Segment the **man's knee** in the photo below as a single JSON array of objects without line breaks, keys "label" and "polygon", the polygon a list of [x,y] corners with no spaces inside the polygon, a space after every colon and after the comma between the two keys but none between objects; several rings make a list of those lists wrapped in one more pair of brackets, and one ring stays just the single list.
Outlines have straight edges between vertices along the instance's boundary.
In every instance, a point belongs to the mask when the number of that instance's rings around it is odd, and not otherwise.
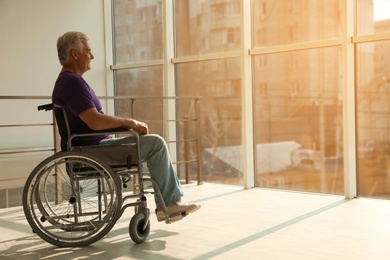
[{"label": "man's knee", "polygon": [[142,137],[143,138],[147,141],[147,142],[152,143],[157,147],[166,147],[166,143],[164,139],[164,138],[159,135],[155,134],[149,134]]},{"label": "man's knee", "polygon": [[156,140],[156,145],[166,148],[167,144],[166,146],[166,142],[165,140],[162,136],[155,134],[153,134],[153,135]]}]

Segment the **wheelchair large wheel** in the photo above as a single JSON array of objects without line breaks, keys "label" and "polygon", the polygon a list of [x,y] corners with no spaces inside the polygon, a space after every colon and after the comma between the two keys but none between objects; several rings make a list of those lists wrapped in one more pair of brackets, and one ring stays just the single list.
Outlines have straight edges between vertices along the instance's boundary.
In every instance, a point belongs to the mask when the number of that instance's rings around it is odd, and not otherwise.
[{"label": "wheelchair large wheel", "polygon": [[122,195],[120,181],[109,166],[97,158],[81,152],[60,152],[42,161],[31,173],[25,185],[23,195],[23,207],[26,218],[35,233],[51,244],[62,247],[88,245],[101,239],[110,231],[121,214]]}]

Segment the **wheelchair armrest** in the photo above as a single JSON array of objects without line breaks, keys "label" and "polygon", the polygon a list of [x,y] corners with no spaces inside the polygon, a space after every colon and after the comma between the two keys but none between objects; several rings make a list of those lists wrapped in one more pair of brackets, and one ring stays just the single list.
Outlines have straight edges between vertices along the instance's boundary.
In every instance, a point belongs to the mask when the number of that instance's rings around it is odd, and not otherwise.
[{"label": "wheelchair armrest", "polygon": [[95,130],[87,129],[81,130],[78,132],[74,134],[76,135],[85,135],[83,134],[92,135],[110,134],[122,133],[131,132],[135,132],[134,130],[124,127],[120,127],[116,128],[100,130]]},{"label": "wheelchair armrest", "polygon": [[119,127],[117,128],[101,130],[96,130],[86,129],[77,133],[72,134],[69,138],[68,141],[68,150],[71,146],[71,141],[76,137],[87,136],[106,135],[121,134],[125,134],[133,136],[135,136],[137,145],[139,145],[139,134],[134,130],[130,128],[123,127]]}]

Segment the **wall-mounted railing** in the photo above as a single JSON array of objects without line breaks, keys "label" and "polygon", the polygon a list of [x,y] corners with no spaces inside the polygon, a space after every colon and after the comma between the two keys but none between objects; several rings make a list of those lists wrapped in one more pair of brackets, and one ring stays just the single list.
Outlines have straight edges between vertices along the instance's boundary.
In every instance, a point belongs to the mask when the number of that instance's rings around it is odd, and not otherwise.
[{"label": "wall-mounted railing", "polygon": [[[31,153],[34,152],[55,151],[54,147],[27,147],[23,148],[7,148],[9,149],[0,148],[0,155],[11,154]],[[0,96],[0,100],[44,100],[41,102],[50,102],[51,98],[50,96]],[[31,127],[54,126],[53,122],[40,124],[4,124],[0,121],[0,129],[3,128],[24,128]]]}]

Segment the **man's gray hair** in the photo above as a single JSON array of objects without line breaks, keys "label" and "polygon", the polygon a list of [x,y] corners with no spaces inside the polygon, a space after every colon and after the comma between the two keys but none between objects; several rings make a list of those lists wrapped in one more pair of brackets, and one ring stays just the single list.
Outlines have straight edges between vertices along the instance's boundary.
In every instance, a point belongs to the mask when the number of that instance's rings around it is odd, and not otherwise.
[{"label": "man's gray hair", "polygon": [[58,57],[61,65],[64,65],[64,63],[68,58],[71,50],[74,49],[81,51],[83,46],[83,42],[84,40],[88,40],[88,38],[85,34],[80,32],[72,31],[73,32],[68,32],[58,38],[57,43],[57,47]]}]

